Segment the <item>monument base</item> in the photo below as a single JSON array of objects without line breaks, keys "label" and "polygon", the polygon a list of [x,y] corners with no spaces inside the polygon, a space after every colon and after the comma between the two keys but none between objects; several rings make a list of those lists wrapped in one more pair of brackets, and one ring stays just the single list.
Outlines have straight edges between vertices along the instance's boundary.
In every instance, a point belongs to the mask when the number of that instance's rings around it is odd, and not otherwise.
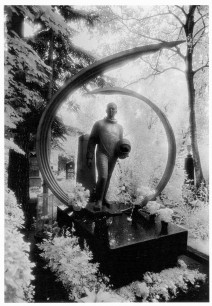
[{"label": "monument base", "polygon": [[117,287],[125,285],[134,280],[142,279],[143,273],[147,271],[159,271],[165,268],[175,265],[178,256],[186,253],[187,247],[187,231],[184,229],[169,222],[167,233],[165,235],[161,230],[161,222],[152,223],[142,219],[138,214],[131,222],[126,212],[118,215],[110,215],[98,217],[97,215],[84,213],[75,217],[72,211],[71,215],[66,208],[63,210],[58,206],[58,222],[59,226],[65,225],[70,227],[74,224],[77,234],[80,238],[80,242],[83,247],[85,241],[94,253],[94,260],[100,263],[100,269],[104,274],[109,275],[113,284]]},{"label": "monument base", "polygon": [[85,208],[86,211],[92,215],[95,216],[99,214],[100,215],[104,215],[108,216],[113,215],[121,215],[123,212],[128,211],[130,210],[131,212],[132,207],[130,204],[118,203],[114,201],[109,201],[107,204],[107,206],[105,205],[104,204],[101,211],[96,211],[95,208],[95,202],[89,202]]}]

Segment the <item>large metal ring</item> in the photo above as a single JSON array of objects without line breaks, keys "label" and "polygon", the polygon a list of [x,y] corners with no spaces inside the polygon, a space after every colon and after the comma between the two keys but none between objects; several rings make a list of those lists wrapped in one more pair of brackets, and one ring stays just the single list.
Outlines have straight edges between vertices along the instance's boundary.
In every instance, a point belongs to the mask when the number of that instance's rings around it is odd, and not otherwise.
[{"label": "large metal ring", "polygon": [[37,140],[36,144],[39,167],[43,177],[47,183],[49,188],[58,199],[65,204],[69,203],[68,202],[68,196],[62,189],[58,184],[51,170],[49,162],[48,153],[48,142],[47,142],[49,130],[50,130],[52,122],[59,107],[61,103],[65,101],[69,95],[79,88],[85,83],[89,81],[107,70],[116,68],[122,64],[146,54],[154,53],[164,48],[168,48],[169,49],[178,45],[185,41],[175,41],[173,42],[166,42],[139,47],[124,51],[111,56],[106,57],[83,69],[66,83],[55,95],[47,106],[40,120],[37,132]]}]

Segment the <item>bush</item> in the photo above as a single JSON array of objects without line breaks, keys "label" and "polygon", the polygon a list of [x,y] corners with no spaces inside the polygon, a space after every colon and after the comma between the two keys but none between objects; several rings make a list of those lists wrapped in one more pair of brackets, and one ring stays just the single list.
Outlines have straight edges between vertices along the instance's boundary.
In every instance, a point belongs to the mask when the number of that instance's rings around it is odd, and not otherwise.
[{"label": "bush", "polygon": [[69,294],[69,299],[73,301],[80,298],[85,294],[87,289],[91,291],[97,286],[98,291],[101,286],[104,290],[105,286],[103,280],[98,274],[98,263],[92,263],[93,256],[86,246],[83,250],[80,248],[78,238],[73,235],[73,232],[72,232],[65,235],[64,232],[62,236],[52,236],[48,239],[44,239],[42,243],[38,245],[39,249],[42,250],[41,256],[47,261],[46,267],[49,267],[52,272],[56,275],[58,281],[61,281],[63,285]]},{"label": "bush", "polygon": [[206,281],[206,275],[200,272],[196,269],[193,270],[188,268],[184,261],[180,259],[178,262],[178,266],[162,270],[160,273],[146,272],[143,276],[143,282],[136,281],[124,287],[118,289],[116,292],[124,298],[130,300],[131,302],[135,302],[137,298],[142,299],[142,302],[167,302],[176,297],[181,293],[189,293],[189,290],[195,288],[199,288],[201,284]]},{"label": "bush", "polygon": [[209,195],[208,187],[203,185],[197,191],[193,185],[184,184],[182,194],[182,200],[178,203],[174,209],[175,210],[174,223],[185,226],[189,231],[191,236],[195,238],[208,239],[209,235],[209,210],[208,193]]},{"label": "bush", "polygon": [[23,240],[23,236],[19,231],[21,227],[23,227],[24,220],[23,213],[20,207],[17,203],[14,193],[10,190],[6,188],[5,195],[5,302],[11,302],[15,303],[20,302],[32,302],[33,298],[34,291],[34,286],[31,285],[31,282],[34,278],[32,274],[32,269],[35,265],[29,261],[29,243],[27,243]]}]

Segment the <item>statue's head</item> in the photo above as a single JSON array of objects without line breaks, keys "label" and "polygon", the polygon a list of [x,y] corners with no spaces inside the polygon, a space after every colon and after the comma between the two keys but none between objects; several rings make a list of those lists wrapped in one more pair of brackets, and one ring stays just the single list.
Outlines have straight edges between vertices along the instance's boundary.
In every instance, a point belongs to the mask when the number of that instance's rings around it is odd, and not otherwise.
[{"label": "statue's head", "polygon": [[115,103],[111,102],[112,103],[108,103],[107,106],[106,110],[107,116],[107,118],[111,119],[115,119],[114,118],[117,112],[117,105]]}]

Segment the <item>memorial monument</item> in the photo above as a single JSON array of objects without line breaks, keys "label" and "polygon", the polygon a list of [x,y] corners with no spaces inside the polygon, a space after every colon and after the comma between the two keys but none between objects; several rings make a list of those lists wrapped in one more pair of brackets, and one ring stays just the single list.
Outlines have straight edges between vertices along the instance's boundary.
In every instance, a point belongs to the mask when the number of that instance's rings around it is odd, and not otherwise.
[{"label": "memorial monument", "polygon": [[[129,144],[123,142],[123,131],[121,126],[114,121],[117,110],[116,104],[109,104],[107,108],[107,118],[95,123],[89,140],[87,154],[87,165],[90,166],[96,144],[97,146],[97,168],[98,172],[96,209],[101,213],[90,214],[88,210],[84,209],[81,215],[74,214],[72,207],[58,207],[58,226],[71,226],[73,222],[77,232],[82,239],[86,239],[94,252],[95,256],[107,273],[112,274],[115,282],[123,278],[126,282],[137,277],[136,273],[147,270],[157,270],[159,265],[164,267],[166,263],[173,264],[179,255],[187,253],[187,231],[170,222],[166,233],[162,232],[161,222],[150,223],[142,218],[141,214],[135,213],[131,223],[126,212],[118,214],[102,214],[102,208],[107,206],[105,199],[110,180],[117,158],[125,158],[129,152]],[[40,121],[37,136],[37,152],[40,169],[51,190],[59,200],[67,206],[69,202],[68,196],[58,184],[51,171],[47,156],[48,148],[46,139],[54,117],[60,104],[76,90],[87,82],[109,69],[113,69],[130,60],[135,59],[145,54],[151,54],[166,48],[171,49],[185,41],[174,41],[139,47],[114,54],[96,62],[81,71],[71,79],[67,83],[53,98],[47,107]],[[133,91],[116,87],[108,87],[92,90],[91,94],[115,94],[129,96],[145,103],[154,110],[161,121],[166,133],[168,145],[168,156],[166,166],[161,179],[155,189],[153,194],[147,195],[139,206],[143,207],[149,201],[155,200],[159,196],[171,177],[174,167],[176,156],[176,145],[173,131],[168,120],[165,115],[155,104],[145,97]]]},{"label": "memorial monument", "polygon": [[96,163],[98,175],[98,180],[96,186],[96,202],[94,208],[97,211],[101,211],[105,207],[109,207],[109,204],[106,200],[106,195],[109,187],[110,181],[116,162],[119,157],[126,158],[130,152],[131,148],[129,141],[123,139],[123,127],[117,123],[115,116],[117,113],[117,105],[114,103],[109,103],[106,110],[107,116],[103,119],[96,122],[93,127],[88,141],[87,152],[86,156],[87,160],[87,164],[88,168],[91,168],[95,150],[97,145],[96,156]]}]

